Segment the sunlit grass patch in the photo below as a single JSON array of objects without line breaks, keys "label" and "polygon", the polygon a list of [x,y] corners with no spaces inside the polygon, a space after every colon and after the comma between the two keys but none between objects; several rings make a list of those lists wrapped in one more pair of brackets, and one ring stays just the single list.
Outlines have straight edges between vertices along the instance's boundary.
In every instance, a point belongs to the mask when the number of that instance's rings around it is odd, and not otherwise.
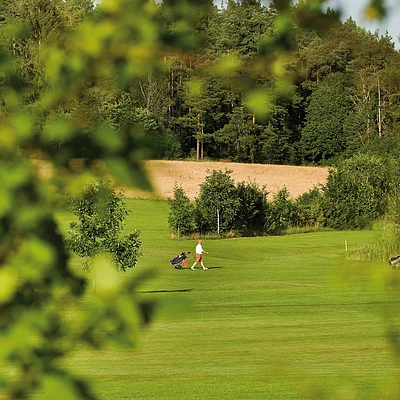
[{"label": "sunlit grass patch", "polygon": [[[196,240],[174,240],[170,238],[167,221],[168,205],[164,201],[127,200],[128,207],[131,211],[125,229],[141,229],[144,252],[132,274],[149,269],[155,270],[155,277],[140,287],[140,296],[157,299],[158,305],[153,323],[141,333],[137,349],[96,351],[77,348],[66,364],[73,372],[94,379],[96,391],[102,399],[169,399],[173,398],[208,399],[266,399],[305,399],[316,398],[347,399],[379,396],[386,391],[398,395],[396,383],[397,368],[392,347],[387,339],[397,315],[392,311],[398,308],[398,280],[386,263],[351,260],[347,256],[360,242],[371,243],[375,235],[370,231],[316,232],[273,237],[241,238],[218,240],[204,240],[203,246],[210,253],[204,257],[208,271],[175,270],[169,263],[170,258],[182,251],[194,251]],[[62,226],[66,226],[67,214],[61,214]],[[79,268],[79,260],[74,259],[74,268]],[[93,295],[88,293],[88,308]]]}]

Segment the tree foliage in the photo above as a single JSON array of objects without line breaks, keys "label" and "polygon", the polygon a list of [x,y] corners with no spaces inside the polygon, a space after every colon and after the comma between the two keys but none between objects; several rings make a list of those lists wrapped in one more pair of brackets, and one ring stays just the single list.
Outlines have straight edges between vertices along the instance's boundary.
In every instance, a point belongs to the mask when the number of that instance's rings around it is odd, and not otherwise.
[{"label": "tree foliage", "polygon": [[383,215],[387,210],[389,196],[392,184],[387,166],[382,160],[376,157],[367,155],[358,155],[344,162],[337,169],[330,172],[326,186],[324,190],[322,206],[323,207],[327,225],[334,228],[341,229],[345,229],[364,228],[370,226],[377,217]]},{"label": "tree foliage", "polygon": [[141,242],[139,236],[140,232],[136,230],[126,235],[122,235],[122,231],[124,227],[124,221],[129,213],[123,199],[124,197],[122,192],[117,193],[110,188],[109,182],[102,180],[98,182],[89,184],[82,194],[78,196],[70,198],[68,201],[70,209],[79,221],[70,222],[70,227],[66,241],[67,249],[85,259],[84,264],[84,269],[88,271],[91,269],[91,264],[92,260],[96,255],[103,254],[110,254],[118,270],[125,271],[129,268],[136,266],[138,259],[141,254]]},{"label": "tree foliage", "polygon": [[201,234],[210,233],[226,234],[232,231],[240,235],[264,235],[265,218],[271,208],[267,201],[268,193],[265,188],[259,188],[256,183],[241,182],[236,185],[231,176],[232,171],[212,170],[200,186],[200,195],[192,202],[188,199],[182,187],[174,186],[174,198],[169,200],[170,212],[168,221],[172,231],[176,234],[178,224],[182,233],[187,235],[197,232]]},{"label": "tree foliage", "polygon": [[[268,193],[265,187],[260,189],[256,183],[242,182],[235,184],[228,171],[213,171],[200,186],[200,195],[192,205],[186,196],[184,201],[170,203],[171,208],[170,221],[175,221],[172,217],[185,216],[184,220],[191,221],[195,214],[196,222],[185,233],[190,234],[197,232],[201,234],[217,232],[218,216],[216,210],[220,209],[220,231],[225,234],[230,231],[242,236],[261,235],[278,235],[286,233],[290,228],[308,228],[359,229],[370,228],[377,219],[384,217],[398,224],[400,212],[400,189],[399,158],[389,157],[384,158],[361,153],[344,161],[335,169],[330,170],[326,184],[312,189],[293,199],[285,186],[275,193],[272,200],[268,201]],[[226,207],[230,210],[228,222],[224,220]]]},{"label": "tree foliage", "polygon": [[169,205],[170,209],[168,220],[169,226],[174,233],[178,235],[178,239],[182,235],[186,235],[190,234],[194,231],[196,227],[195,220],[194,207],[190,200],[185,193],[183,188],[181,186],[175,185],[173,191],[173,198],[168,200]]},{"label": "tree foliage", "polygon": [[196,201],[196,205],[198,212],[198,225],[207,231],[226,232],[233,228],[235,217],[239,207],[239,201],[236,195],[236,191],[235,184],[230,175],[232,171],[213,170],[208,174],[204,183],[200,184],[200,194]]},{"label": "tree foliage", "polygon": [[341,74],[331,74],[319,84],[310,97],[310,102],[307,111],[307,116],[301,138],[301,142],[304,160],[318,163],[322,161],[331,159],[338,155],[342,154],[348,147],[348,139],[344,131],[343,126],[347,116],[351,109],[351,105],[350,98],[347,92],[347,85]]},{"label": "tree foliage", "polygon": [[245,182],[239,182],[236,186],[237,196],[239,200],[239,207],[236,216],[234,226],[238,233],[245,236],[260,235],[264,233],[264,226],[265,216],[269,213],[270,207],[267,200],[268,196],[268,192],[265,188],[261,188],[254,182],[247,183]]},{"label": "tree foliage", "polygon": [[275,194],[272,202],[271,207],[265,218],[265,231],[270,234],[275,235],[283,234],[290,226],[293,220],[295,209],[293,202],[289,197],[288,189],[284,187]]}]

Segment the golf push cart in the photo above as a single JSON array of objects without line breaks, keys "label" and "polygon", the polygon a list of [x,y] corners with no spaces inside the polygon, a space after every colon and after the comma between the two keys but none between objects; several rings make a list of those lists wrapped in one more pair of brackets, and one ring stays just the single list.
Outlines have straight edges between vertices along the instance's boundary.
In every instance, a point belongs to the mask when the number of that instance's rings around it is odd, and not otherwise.
[{"label": "golf push cart", "polygon": [[182,269],[184,267],[186,268],[188,265],[187,255],[191,253],[189,252],[182,252],[182,253],[170,259],[170,264],[175,267],[174,268],[178,269]]},{"label": "golf push cart", "polygon": [[389,265],[392,266],[392,269],[399,269],[400,265],[400,256],[397,256],[389,258]]}]

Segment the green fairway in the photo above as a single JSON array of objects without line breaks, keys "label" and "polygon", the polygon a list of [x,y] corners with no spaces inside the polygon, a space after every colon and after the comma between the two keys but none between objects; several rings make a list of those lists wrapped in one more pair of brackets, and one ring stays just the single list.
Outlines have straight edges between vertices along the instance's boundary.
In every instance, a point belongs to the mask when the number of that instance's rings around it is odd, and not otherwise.
[{"label": "green fairway", "polygon": [[[77,349],[67,363],[74,374],[92,379],[96,393],[104,400],[136,399],[395,399],[400,395],[394,380],[398,373],[394,354],[387,339],[387,311],[397,308],[398,288],[392,279],[395,273],[384,263],[348,260],[345,251],[345,240],[350,248],[372,239],[372,232],[324,232],[277,237],[243,238],[220,240],[203,240],[204,249],[210,253],[204,257],[208,270],[174,270],[168,260],[182,251],[192,251],[189,266],[193,263],[195,240],[171,240],[167,226],[168,204],[162,201],[128,200],[128,208],[132,210],[126,225],[126,230],[141,229],[144,252],[133,274],[152,268],[157,274],[141,286],[142,295],[156,299],[159,305],[153,323],[142,332],[137,348],[132,350],[115,349],[96,351]],[[71,216],[65,213],[59,215],[62,228],[66,228]],[[73,267],[77,269],[79,260],[74,259]]]}]

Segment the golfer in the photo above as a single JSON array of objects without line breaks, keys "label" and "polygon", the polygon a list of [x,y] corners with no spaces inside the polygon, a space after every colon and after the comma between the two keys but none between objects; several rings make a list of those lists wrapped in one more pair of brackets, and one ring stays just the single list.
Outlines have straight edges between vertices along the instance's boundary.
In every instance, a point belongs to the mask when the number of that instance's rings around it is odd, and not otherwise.
[{"label": "golfer", "polygon": [[200,262],[203,269],[203,270],[207,270],[208,268],[205,267],[203,262],[202,255],[204,253],[208,254],[208,252],[204,251],[203,247],[202,246],[202,240],[198,240],[198,243],[196,247],[196,260],[194,264],[192,265],[191,269],[194,270],[195,270],[195,265]]}]

